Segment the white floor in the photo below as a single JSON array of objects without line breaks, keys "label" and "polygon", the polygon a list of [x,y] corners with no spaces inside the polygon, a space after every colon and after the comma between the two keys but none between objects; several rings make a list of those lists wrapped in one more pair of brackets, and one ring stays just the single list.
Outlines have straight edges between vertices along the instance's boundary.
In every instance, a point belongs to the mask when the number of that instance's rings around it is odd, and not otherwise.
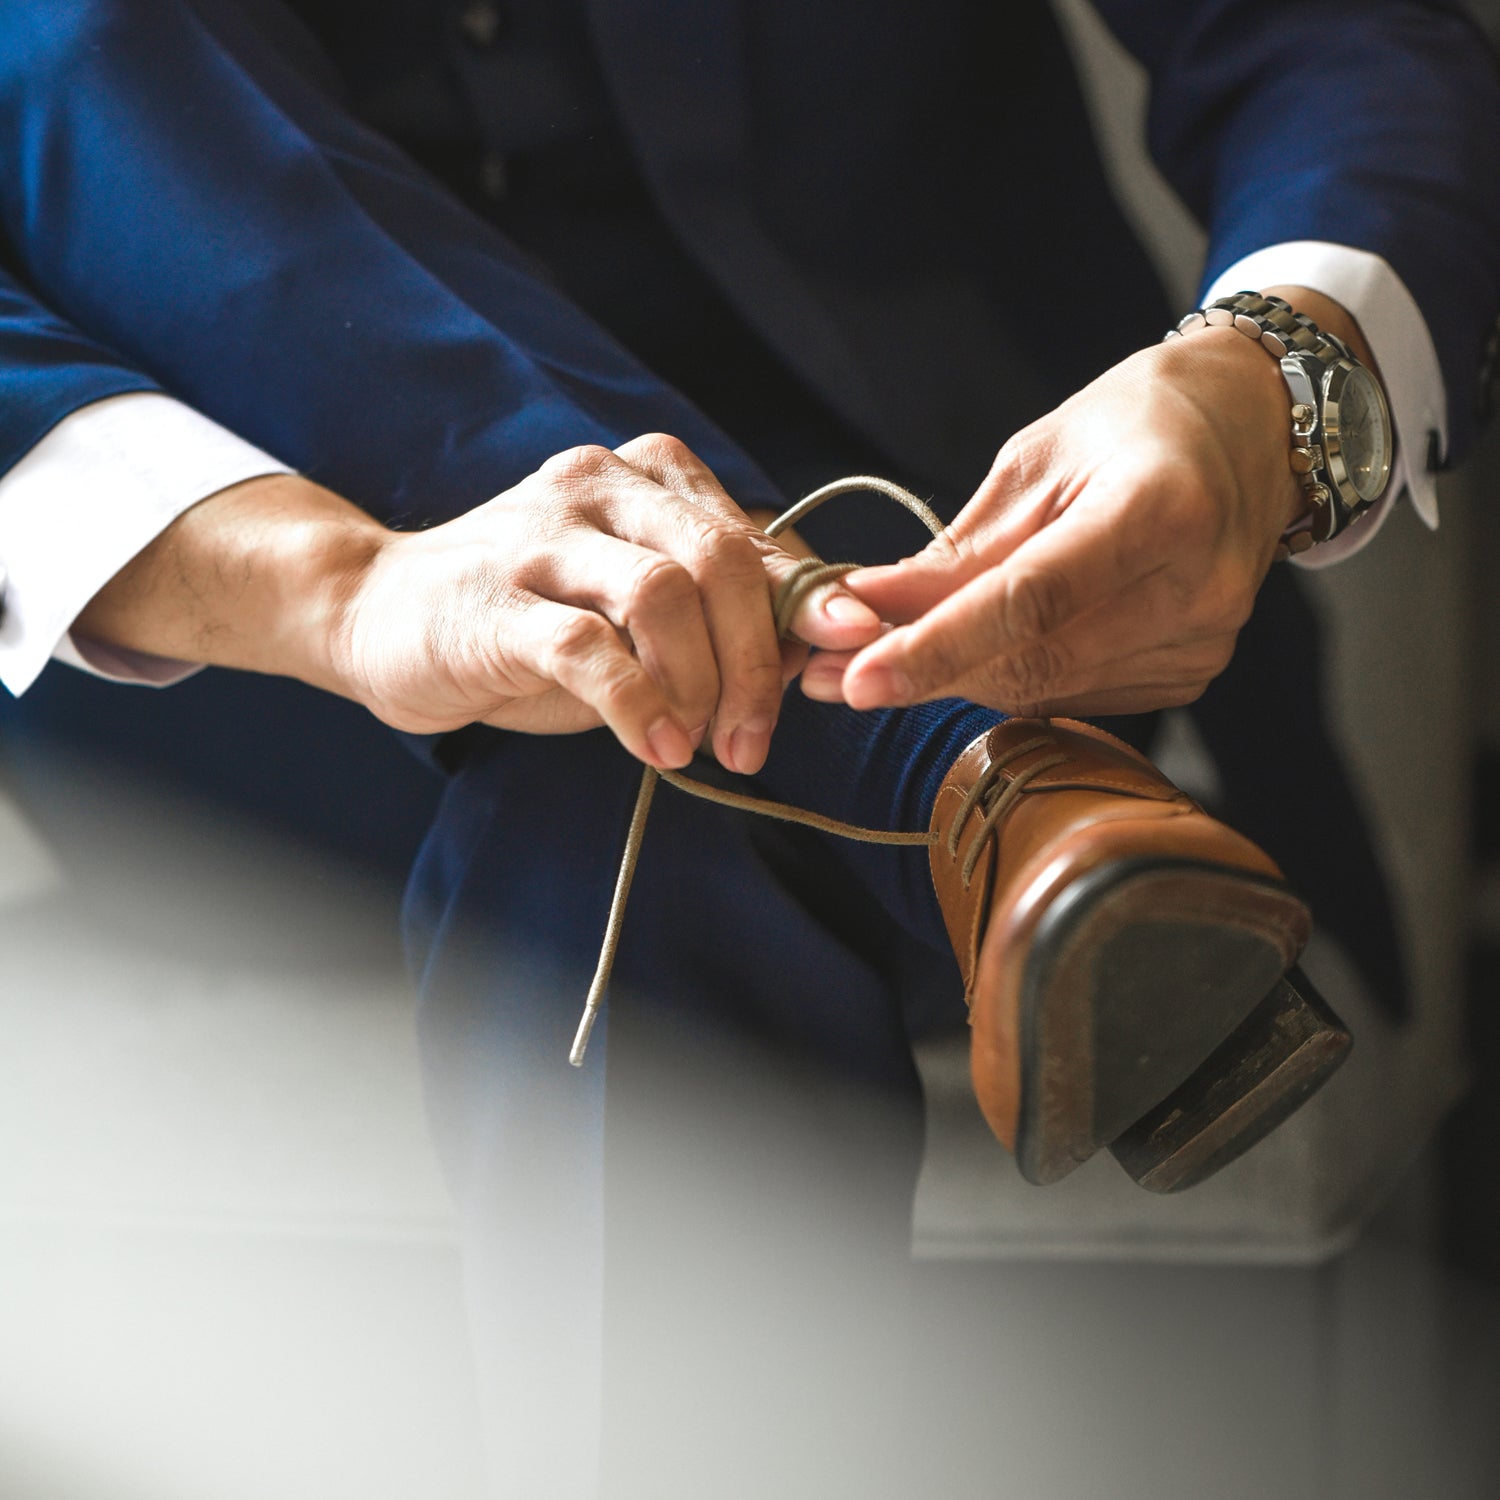
[{"label": "white floor", "polygon": [[[0,789],[0,1500],[473,1500],[484,1492],[481,1429],[464,1326],[455,1225],[424,1131],[410,997],[393,948],[393,893],[196,810],[108,787],[74,768],[28,816]],[[932,1308],[944,1327],[939,1426],[911,1435],[929,1454],[905,1494],[1068,1500],[1099,1496],[1492,1500],[1500,1491],[1500,1313],[1492,1296],[1451,1282],[1423,1255],[1420,1183],[1379,1235],[1331,1266],[1308,1270],[1147,1267],[950,1266]],[[629,1492],[658,1499],[725,1494],[712,1461]],[[837,1465],[776,1492],[822,1500],[841,1495]]]},{"label": "white floor", "polygon": [[218,822],[69,777],[66,806],[51,804],[46,842],[0,800],[0,1497],[17,1500],[465,1500],[482,1491],[478,1419],[464,1329],[454,1222],[425,1134],[417,1077],[411,1000],[392,941],[392,894]]}]

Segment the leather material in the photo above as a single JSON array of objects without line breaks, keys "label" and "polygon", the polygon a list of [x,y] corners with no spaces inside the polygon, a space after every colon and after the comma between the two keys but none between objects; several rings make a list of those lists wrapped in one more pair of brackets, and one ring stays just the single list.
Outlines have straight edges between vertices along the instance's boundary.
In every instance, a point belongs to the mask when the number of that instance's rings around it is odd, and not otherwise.
[{"label": "leather material", "polygon": [[[964,984],[973,1035],[973,1072],[981,1104],[998,1136],[1012,1147],[1021,1088],[1017,1034],[1021,985],[1031,941],[1046,910],[1080,877],[1110,862],[1142,858],[1191,861],[1277,881],[1282,872],[1258,847],[1207,814],[1136,751],[1103,731],[1075,720],[1008,720],[973,742],[956,761],[939,789],[929,826],[936,839],[928,852],[933,882]],[[1065,762],[1031,775],[998,825],[965,885],[962,870],[974,844],[983,835],[983,806],[974,808],[950,853],[949,840],[967,794],[987,768],[1030,740],[1044,742],[1005,764],[988,802],[1042,760],[1064,753]]]}]

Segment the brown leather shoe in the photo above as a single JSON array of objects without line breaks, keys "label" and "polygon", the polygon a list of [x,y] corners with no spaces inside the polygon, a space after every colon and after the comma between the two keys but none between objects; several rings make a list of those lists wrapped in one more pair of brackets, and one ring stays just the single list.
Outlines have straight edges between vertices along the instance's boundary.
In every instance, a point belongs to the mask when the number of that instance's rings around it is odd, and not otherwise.
[{"label": "brown leather shoe", "polygon": [[[1073,720],[1008,720],[974,741],[952,767],[935,798],[930,859],[934,884],[964,980],[972,1030],[971,1068],[978,1101],[994,1133],[1014,1152],[1023,1175],[1039,1185],[1059,1179],[1183,1088],[1212,1055],[1218,1060],[1296,959],[1311,931],[1310,911],[1285,885],[1275,864],[1258,847],[1209,816],[1135,751],[1097,728]],[[1251,1088],[1221,1081],[1233,1072],[1216,1063],[1215,1087],[1253,1100],[1259,1111],[1246,1145],[1293,1107],[1263,1067]],[[1212,1169],[1238,1152],[1215,1137]]]}]

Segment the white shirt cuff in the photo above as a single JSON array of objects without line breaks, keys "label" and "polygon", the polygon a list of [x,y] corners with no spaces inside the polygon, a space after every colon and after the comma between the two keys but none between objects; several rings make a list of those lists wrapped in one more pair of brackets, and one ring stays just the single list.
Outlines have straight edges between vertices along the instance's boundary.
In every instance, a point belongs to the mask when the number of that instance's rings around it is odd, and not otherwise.
[{"label": "white shirt cuff", "polygon": [[1237,291],[1279,285],[1305,286],[1338,302],[1358,324],[1380,369],[1396,433],[1395,460],[1386,494],[1359,522],[1331,541],[1296,557],[1295,562],[1316,569],[1337,562],[1370,543],[1403,490],[1428,528],[1438,527],[1436,475],[1427,465],[1430,449],[1440,458],[1447,450],[1446,394],[1441,370],[1426,322],[1407,288],[1384,258],[1369,252],[1322,241],[1297,241],[1265,247],[1241,259],[1216,278],[1205,294],[1205,303]]},{"label": "white shirt cuff", "polygon": [[14,695],[24,692],[53,658],[113,680],[166,686],[198,669],[193,665],[72,637],[71,624],[99,589],[182,513],[207,496],[250,478],[289,471],[287,466],[175,400],[157,393],[139,392],[107,398],[75,411],[44,436],[0,481],[0,680]]}]

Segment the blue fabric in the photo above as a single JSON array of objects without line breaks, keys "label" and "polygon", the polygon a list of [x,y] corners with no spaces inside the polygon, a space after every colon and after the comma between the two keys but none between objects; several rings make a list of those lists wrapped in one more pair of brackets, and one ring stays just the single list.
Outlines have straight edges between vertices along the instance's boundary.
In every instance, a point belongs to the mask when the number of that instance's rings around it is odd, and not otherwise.
[{"label": "blue fabric", "polygon": [[1101,0],[1099,11],[1152,73],[1150,145],[1166,176],[1211,231],[1204,286],[1236,260],[1267,243],[1309,238],[1349,244],[1381,254],[1403,279],[1429,323],[1448,389],[1451,457],[1460,458],[1471,446],[1477,426],[1475,386],[1485,339],[1500,301],[1500,177],[1493,168],[1500,135],[1500,98],[1494,53],[1462,6],[1449,0],[1312,0],[1294,5],[1265,4],[1263,0]]},{"label": "blue fabric", "polygon": [[[169,391],[384,518],[414,523],[467,510],[575,442],[619,443],[654,427],[677,431],[750,503],[776,504],[775,491],[725,438],[536,277],[520,255],[415,171],[397,150],[344,115],[230,3],[76,1],[8,7],[0,37],[0,155],[23,168],[4,177],[0,206],[22,270],[38,293]],[[8,410],[0,421],[0,443],[14,442]],[[79,404],[95,394],[79,380]]]},{"label": "blue fabric", "polygon": [[[1003,17],[935,16],[927,8],[755,7],[738,26],[712,7],[657,5],[643,16],[624,0],[594,0],[592,25],[621,110],[667,217],[807,380],[853,420],[947,482],[943,452],[960,451],[971,468],[994,439],[963,391],[978,385],[1006,402],[1018,382],[953,324],[971,313],[982,334],[1031,335],[1040,309],[1049,331],[1016,412],[1054,400],[1160,325],[1146,269],[1102,183],[1061,45],[1041,6]],[[299,464],[317,440],[294,416],[314,365],[366,387],[376,371],[415,392],[429,388],[421,357],[383,346],[393,329],[363,298],[332,289],[411,280],[400,245],[373,246],[357,221],[399,183],[391,148],[334,111],[233,6],[65,0],[8,6],[0,25],[0,145],[4,217],[20,276],[48,307],[118,353],[119,379],[159,380]],[[1449,387],[1455,457],[1471,437],[1481,330],[1499,305],[1500,196],[1488,158],[1500,119],[1490,53],[1455,6],[1414,1],[1108,5],[1105,16],[1154,73],[1153,145],[1165,170],[1211,226],[1210,273],[1259,244],[1300,236],[1340,239],[1385,253],[1412,288],[1433,330]],[[433,319],[434,351],[513,404],[503,444],[517,466],[575,432],[638,430],[646,413],[677,414],[669,398],[633,373],[513,257],[480,312],[500,313],[511,348],[478,356],[451,304]],[[77,336],[37,313],[0,346],[6,382],[52,384],[48,416],[104,391],[98,371],[76,367]],[[247,326],[237,306],[195,298],[218,282],[318,279],[329,295],[290,349]],[[211,138],[151,90],[109,106],[95,83],[116,67],[157,76],[169,57],[186,91],[210,84],[241,123]],[[387,515],[427,510],[413,493],[425,474],[392,474],[379,442],[348,488]],[[222,378],[207,382],[137,324],[172,312],[178,341],[228,339]],[[427,270],[462,300],[482,261],[507,258],[493,240],[476,249],[464,219],[465,242]],[[25,400],[0,408],[0,454],[17,455],[39,434],[35,407]],[[258,380],[284,391],[283,416],[270,421],[243,395]],[[892,293],[926,264],[933,284],[925,314]],[[115,240],[108,270],[80,264],[103,235]],[[211,218],[214,234],[176,234],[185,210]],[[859,128],[808,129],[816,105]],[[288,31],[284,12],[252,6],[262,30]],[[994,56],[1028,56],[995,90]],[[128,172],[109,157],[126,140],[142,148]],[[336,191],[346,198],[340,213],[300,213]],[[267,316],[308,312],[294,296],[264,305]],[[1016,126],[1050,150],[1008,150]],[[731,449],[711,444],[734,480],[744,474]],[[387,357],[354,369],[354,345]],[[431,211],[456,232],[449,204]],[[261,75],[247,92],[243,58]]]},{"label": "blue fabric", "polygon": [[82,404],[125,392],[154,389],[154,382],[139,370],[130,368],[103,346],[77,332],[36,300],[14,278],[0,271],[0,470],[8,470],[57,423]]}]

